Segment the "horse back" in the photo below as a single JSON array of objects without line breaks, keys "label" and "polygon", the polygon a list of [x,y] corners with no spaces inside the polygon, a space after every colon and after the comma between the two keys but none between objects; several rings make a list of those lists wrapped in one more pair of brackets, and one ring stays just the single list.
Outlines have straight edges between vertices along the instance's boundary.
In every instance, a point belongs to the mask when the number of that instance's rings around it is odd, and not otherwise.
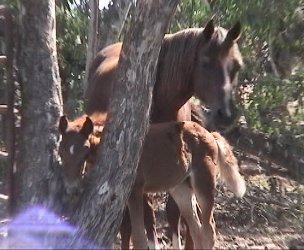
[{"label": "horse back", "polygon": [[217,149],[216,143],[212,135],[205,129],[196,123],[189,121],[183,122],[173,122],[150,124],[148,132],[146,136],[141,157],[138,168],[138,172],[137,181],[140,183],[145,183],[144,188],[146,192],[151,192],[166,191],[175,186],[186,178],[190,173],[191,164],[195,156],[198,161],[201,161],[203,155],[209,155],[215,163],[216,159]]},{"label": "horse back", "polygon": [[90,68],[88,80],[88,84],[87,88],[85,92],[85,101],[86,99],[85,112],[89,115],[99,111],[106,112],[108,108],[109,101],[112,89],[113,81],[117,67],[122,44],[121,43],[117,43],[107,47],[99,52],[93,61]]}]

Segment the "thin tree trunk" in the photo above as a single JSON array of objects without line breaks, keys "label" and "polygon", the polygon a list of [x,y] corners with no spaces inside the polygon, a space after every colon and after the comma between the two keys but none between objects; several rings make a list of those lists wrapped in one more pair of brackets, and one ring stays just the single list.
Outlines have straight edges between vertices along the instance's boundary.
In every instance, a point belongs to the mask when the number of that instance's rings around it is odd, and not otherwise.
[{"label": "thin tree trunk", "polygon": [[90,6],[90,18],[89,22],[88,43],[87,51],[86,64],[85,72],[84,85],[84,93],[86,89],[88,82],[89,69],[91,65],[91,63],[97,52],[98,25],[99,2],[99,0],[90,0],[89,4]]},{"label": "thin tree trunk", "polygon": [[117,42],[120,38],[127,19],[130,10],[132,5],[132,1],[128,0],[114,0],[112,5],[106,10],[105,11],[104,15],[107,17],[103,19],[104,21],[101,32],[100,46],[98,47],[103,48],[113,43]]},{"label": "thin tree trunk", "polygon": [[18,65],[21,78],[22,100],[21,120],[20,149],[18,158],[17,173],[18,183],[16,195],[18,195],[17,204],[18,209],[35,204],[42,204],[49,207],[55,208],[59,206],[57,195],[59,191],[58,171],[58,152],[57,152],[59,137],[58,138],[57,125],[58,118],[62,112],[62,102],[60,81],[57,61],[56,42],[55,0],[21,0],[20,30]]},{"label": "thin tree trunk", "polygon": [[82,231],[80,234],[86,234],[94,242],[105,248],[110,248],[116,236],[122,219],[123,212],[136,176],[136,171],[145,134],[148,124],[149,113],[152,97],[152,91],[155,80],[155,71],[161,43],[170,19],[177,5],[178,0],[169,0],[165,1],[159,0],[142,0],[137,2],[135,14],[132,18],[130,28],[127,32],[120,57],[117,81],[114,81],[114,90],[110,105],[109,118],[104,130],[103,140],[98,154],[97,165],[89,177],[90,185],[85,191],[83,203],[76,213],[76,219]]}]

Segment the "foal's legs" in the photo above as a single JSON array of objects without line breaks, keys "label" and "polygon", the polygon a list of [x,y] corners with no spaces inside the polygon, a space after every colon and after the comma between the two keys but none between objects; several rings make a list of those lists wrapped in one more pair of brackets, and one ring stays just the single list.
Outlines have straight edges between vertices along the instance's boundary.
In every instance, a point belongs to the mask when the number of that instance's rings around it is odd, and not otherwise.
[{"label": "foal's legs", "polygon": [[182,215],[186,221],[189,227],[190,233],[192,237],[194,244],[194,248],[199,249],[203,248],[201,229],[201,224],[197,214],[196,211],[195,206],[194,208],[192,203],[193,195],[193,191],[188,184],[188,183],[183,182],[176,187],[174,189],[170,190],[170,193],[174,199],[177,204]]},{"label": "foal's legs", "polygon": [[[144,195],[143,201],[144,217],[144,224],[146,229],[148,241],[149,249],[157,249],[159,248],[156,230],[156,222],[155,215],[150,199],[147,195]],[[130,247],[130,241],[132,229],[131,224],[129,209],[127,208],[124,214],[120,229],[121,239],[121,249],[129,249]]]},{"label": "foal's legs", "polygon": [[143,190],[139,188],[137,189],[133,189],[129,198],[128,203],[128,207],[130,215],[132,230],[132,236],[133,248],[136,249],[148,249],[148,245],[147,238],[145,232],[144,220],[143,201]]},{"label": "foal's legs", "polygon": [[150,249],[159,249],[157,236],[156,229],[156,220],[155,215],[151,202],[151,200],[148,195],[145,194],[143,199],[144,219],[144,223],[146,230],[148,241],[149,250]]},{"label": "foal's legs", "polygon": [[166,213],[170,231],[169,233],[171,237],[173,249],[181,249],[181,243],[180,228],[181,218],[181,214],[177,205],[172,196],[169,193],[168,198],[166,205]]},{"label": "foal's legs", "polygon": [[204,168],[194,172],[192,176],[192,180],[191,184],[195,193],[201,211],[200,214],[200,219],[202,226],[203,248],[210,249],[214,246],[216,236],[215,231],[215,224],[213,216],[214,204],[215,194],[214,196],[215,184],[215,176],[213,172],[215,165],[206,163],[206,167],[208,164],[211,168]]},{"label": "foal's legs", "polygon": [[128,208],[126,208],[120,228],[121,240],[121,249],[130,249],[130,241],[132,228],[131,227],[131,223],[130,216]]}]

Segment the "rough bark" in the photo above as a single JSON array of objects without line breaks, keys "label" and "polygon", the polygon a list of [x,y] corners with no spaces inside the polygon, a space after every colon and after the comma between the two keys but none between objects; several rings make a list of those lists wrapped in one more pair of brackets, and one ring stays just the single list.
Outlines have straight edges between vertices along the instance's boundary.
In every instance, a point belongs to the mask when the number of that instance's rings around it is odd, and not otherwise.
[{"label": "rough bark", "polygon": [[90,18],[89,22],[88,41],[87,53],[86,62],[85,74],[84,83],[84,91],[86,88],[88,83],[86,82],[88,81],[89,69],[91,65],[91,63],[97,52],[97,43],[98,23],[99,4],[99,0],[90,0],[89,4],[90,6]]},{"label": "rough bark", "polygon": [[60,81],[57,60],[56,43],[55,0],[21,0],[21,6],[22,8],[19,23],[20,24],[18,65],[21,78],[22,102],[21,119],[20,150],[17,165],[17,209],[39,203],[49,207],[55,208],[59,205],[56,199],[58,192],[59,185],[58,176],[58,153],[57,151],[59,139],[57,129],[57,122],[58,118],[62,112],[62,105]]},{"label": "rough bark", "polygon": [[[15,154],[15,124],[14,101],[14,94],[15,90],[14,85],[14,28],[13,14],[11,9],[4,6],[0,6],[0,16],[4,17],[5,25],[4,24],[5,38],[5,56],[1,57],[6,68],[6,89],[7,105],[5,111],[5,117],[2,117],[6,124],[5,134],[6,148],[7,153],[8,151],[7,160],[6,177],[5,184],[9,191],[9,196],[8,211],[10,215],[12,212],[15,199],[14,190],[13,190]],[[0,115],[1,113],[1,108],[4,105],[0,105]]]},{"label": "rough bark", "polygon": [[76,220],[82,230],[79,234],[85,234],[94,242],[105,248],[111,247],[118,231],[124,209],[136,176],[136,171],[143,141],[147,127],[152,97],[152,91],[155,80],[155,71],[161,43],[170,19],[179,0],[170,0],[166,1],[158,0],[153,1],[147,0],[137,1],[136,12],[132,18],[130,28],[127,32],[119,62],[118,77],[114,85],[114,90],[110,105],[109,116],[104,131],[103,139],[97,159],[97,165],[89,177],[90,185],[85,191],[83,203],[76,213]]}]

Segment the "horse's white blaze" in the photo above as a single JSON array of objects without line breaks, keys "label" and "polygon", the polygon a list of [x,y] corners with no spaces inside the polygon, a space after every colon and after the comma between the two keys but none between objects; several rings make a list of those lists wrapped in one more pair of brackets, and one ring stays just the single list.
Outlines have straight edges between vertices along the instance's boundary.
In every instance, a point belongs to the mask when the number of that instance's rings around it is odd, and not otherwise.
[{"label": "horse's white blaze", "polygon": [[227,117],[231,117],[232,114],[231,113],[229,102],[231,98],[231,93],[232,89],[229,77],[229,74],[228,69],[226,64],[228,63],[226,59],[223,63],[225,64],[224,67],[223,66],[225,72],[224,73],[226,80],[225,78],[225,83],[223,87],[225,95],[224,98],[225,112],[227,116]]},{"label": "horse's white blaze", "polygon": [[75,145],[72,145],[69,149],[70,154],[73,155],[74,155],[75,151],[74,153]]}]

